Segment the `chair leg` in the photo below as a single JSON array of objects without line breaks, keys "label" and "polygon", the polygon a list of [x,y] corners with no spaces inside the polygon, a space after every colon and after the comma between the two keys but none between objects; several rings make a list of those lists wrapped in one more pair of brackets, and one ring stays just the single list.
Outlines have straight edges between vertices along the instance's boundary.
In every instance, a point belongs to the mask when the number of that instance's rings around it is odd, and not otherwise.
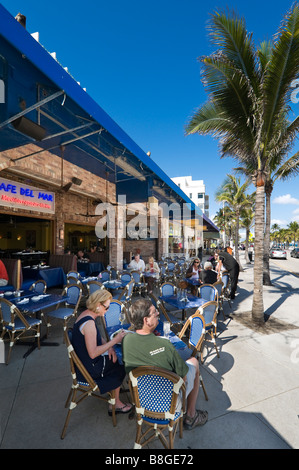
[{"label": "chair leg", "polygon": [[201,374],[199,372],[199,376],[200,384],[203,390],[205,397],[206,401],[208,401],[208,397],[205,387]]}]

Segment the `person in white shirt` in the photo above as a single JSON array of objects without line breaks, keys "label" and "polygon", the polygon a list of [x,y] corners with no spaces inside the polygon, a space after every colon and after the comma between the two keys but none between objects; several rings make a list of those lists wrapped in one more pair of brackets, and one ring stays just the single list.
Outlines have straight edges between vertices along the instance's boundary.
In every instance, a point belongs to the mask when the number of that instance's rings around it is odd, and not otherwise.
[{"label": "person in white shirt", "polygon": [[140,258],[140,254],[135,254],[135,256],[133,260],[132,260],[128,266],[128,268],[133,270],[137,270],[141,272],[144,272],[145,270],[145,264],[143,260],[141,259]]}]

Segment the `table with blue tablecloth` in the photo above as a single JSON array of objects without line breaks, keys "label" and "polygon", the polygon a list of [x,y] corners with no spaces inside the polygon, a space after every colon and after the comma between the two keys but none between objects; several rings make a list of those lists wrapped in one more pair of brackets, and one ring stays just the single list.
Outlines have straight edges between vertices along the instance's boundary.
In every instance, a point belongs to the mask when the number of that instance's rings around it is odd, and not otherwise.
[{"label": "table with blue tablecloth", "polygon": [[83,276],[89,276],[93,274],[94,273],[98,274],[105,269],[103,263],[99,262],[79,262],[78,260],[77,265],[77,271]]},{"label": "table with blue tablecloth", "polygon": [[182,311],[182,320],[185,321],[185,310],[187,309],[194,308],[198,308],[200,307],[208,301],[206,300],[198,297],[191,294],[187,294],[186,298],[179,297],[175,295],[164,296],[160,296],[159,299],[173,306],[177,309]]},{"label": "table with blue tablecloth", "polygon": [[23,268],[22,273],[23,271],[23,277],[24,283],[26,287],[26,280],[32,280],[32,282],[39,279],[43,279],[47,284],[47,288],[60,286],[64,286],[66,283],[66,275],[61,267],[56,267],[52,268],[48,267],[46,268]]}]

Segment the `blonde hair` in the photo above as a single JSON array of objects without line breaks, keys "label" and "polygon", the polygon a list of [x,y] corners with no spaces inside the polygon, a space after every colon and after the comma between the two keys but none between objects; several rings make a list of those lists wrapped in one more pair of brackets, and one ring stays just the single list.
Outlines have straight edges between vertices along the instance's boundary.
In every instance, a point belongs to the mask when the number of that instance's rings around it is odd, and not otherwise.
[{"label": "blonde hair", "polygon": [[152,256],[150,256],[148,260],[150,262],[148,263],[154,262],[154,257]]},{"label": "blonde hair", "polygon": [[87,308],[92,311],[95,312],[96,308],[98,304],[99,303],[103,304],[106,300],[111,300],[112,298],[112,294],[108,291],[105,289],[98,289],[87,298],[86,304]]}]

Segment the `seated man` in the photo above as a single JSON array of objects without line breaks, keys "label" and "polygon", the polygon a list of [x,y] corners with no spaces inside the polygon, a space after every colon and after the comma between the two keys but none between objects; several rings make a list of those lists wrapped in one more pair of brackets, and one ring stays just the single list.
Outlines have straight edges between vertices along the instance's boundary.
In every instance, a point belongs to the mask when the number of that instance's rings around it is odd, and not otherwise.
[{"label": "seated man", "polygon": [[213,266],[211,262],[207,261],[204,264],[204,270],[199,273],[199,277],[200,281],[204,284],[214,284],[216,281],[217,283],[217,272],[215,271],[213,271]]},{"label": "seated man", "polygon": [[144,272],[145,270],[145,265],[144,261],[140,258],[140,254],[138,253],[136,253],[134,258],[130,263],[128,266],[129,269],[137,270],[141,272]]},{"label": "seated man", "polygon": [[143,298],[135,301],[130,310],[130,320],[135,329],[136,334],[126,335],[123,340],[123,360],[127,374],[133,369],[140,366],[154,366],[169,370],[175,373],[184,379],[186,387],[187,407],[187,411],[184,422],[185,429],[191,430],[196,426],[205,424],[208,419],[208,415],[207,411],[196,410],[196,404],[199,387],[199,365],[197,359],[193,357],[189,359],[185,362],[181,357],[169,340],[154,335],[153,333],[158,324],[158,318],[159,314],[155,307],[149,300]]},{"label": "seated man", "polygon": [[0,259],[0,286],[6,286],[8,283],[8,274],[5,266],[3,262]]}]

